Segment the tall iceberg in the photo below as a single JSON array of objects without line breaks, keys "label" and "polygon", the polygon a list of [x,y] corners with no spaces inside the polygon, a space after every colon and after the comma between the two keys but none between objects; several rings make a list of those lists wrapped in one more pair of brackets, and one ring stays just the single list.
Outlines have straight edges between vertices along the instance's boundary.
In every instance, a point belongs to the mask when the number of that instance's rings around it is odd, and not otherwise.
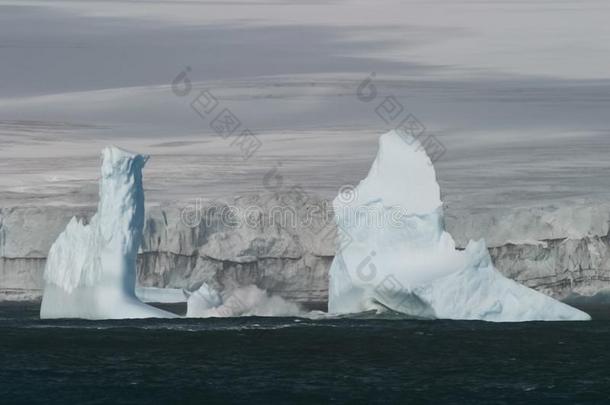
[{"label": "tall iceberg", "polygon": [[116,147],[107,147],[102,152],[102,162],[98,209],[88,225],[74,217],[50,248],[44,274],[45,285],[40,314],[41,318],[74,318],[97,319],[142,318],[158,317],[169,318],[177,315],[143,304],[135,295],[137,253],[141,243],[144,220],[144,193],[142,183],[142,169],[149,157],[124,151]]},{"label": "tall iceberg", "polygon": [[415,139],[400,131],[390,131],[380,137],[378,154],[367,176],[354,190],[339,194],[333,202],[335,217],[343,243],[338,249],[330,270],[329,313],[342,314],[390,310],[417,318],[432,319],[456,319],[498,321],[568,320],[590,320],[589,315],[540,293],[505,277],[494,267],[484,241],[470,241],[465,250],[457,250],[452,236],[444,230],[442,202],[434,168],[422,145]]}]

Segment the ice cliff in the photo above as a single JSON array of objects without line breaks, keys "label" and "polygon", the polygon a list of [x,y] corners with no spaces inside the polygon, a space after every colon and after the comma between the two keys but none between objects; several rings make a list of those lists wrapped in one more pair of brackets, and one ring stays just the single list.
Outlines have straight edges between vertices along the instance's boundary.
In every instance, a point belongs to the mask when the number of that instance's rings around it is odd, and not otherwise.
[{"label": "ice cliff", "polygon": [[[230,226],[220,221],[203,221],[195,226],[187,226],[181,222],[181,204],[147,207],[143,238],[137,264],[137,283],[144,287],[159,287],[195,290],[203,280],[219,289],[233,282],[243,285],[254,284],[267,291],[311,308],[326,310],[329,269],[334,255],[334,245],[325,235],[333,235],[333,230],[301,225],[301,221],[312,208],[329,210],[329,227],[334,227],[331,203],[311,195],[305,200],[284,195],[264,194],[228,199],[224,202],[206,201],[199,207],[202,217],[214,218],[223,207],[232,206],[240,210],[252,206],[258,207],[264,220],[258,226]],[[590,296],[610,288],[610,245],[608,233],[610,218],[610,204],[594,202],[553,207],[536,207],[500,212],[462,212],[449,207],[445,210],[446,230],[452,235],[458,248],[465,248],[470,239],[484,238],[496,268],[509,278],[561,300],[574,294]],[[43,276],[47,255],[52,244],[74,216],[85,222],[91,221],[96,207],[52,206],[0,208],[0,300],[40,300],[44,283]],[[274,207],[295,209],[298,227],[267,226],[264,219]]]},{"label": "ice cliff", "polygon": [[44,273],[44,290],[40,313],[41,318],[70,318],[103,319],[162,317],[176,316],[143,303],[135,295],[137,254],[140,247],[144,222],[144,193],[142,183],[142,169],[147,161],[147,157],[125,151],[115,147],[107,147],[102,152],[101,178],[99,184],[99,201],[97,211],[88,224],[74,216],[50,248]]},{"label": "ice cliff", "polygon": [[418,141],[399,131],[391,131],[380,138],[378,154],[366,178],[354,189],[339,195],[333,202],[337,225],[343,236],[330,269],[329,312],[339,314],[390,310],[418,318],[463,319],[495,321],[571,320],[589,320],[587,314],[508,279],[495,269],[484,241],[469,241],[464,250],[458,250],[452,237],[444,228],[444,219],[440,191],[433,165]]}]

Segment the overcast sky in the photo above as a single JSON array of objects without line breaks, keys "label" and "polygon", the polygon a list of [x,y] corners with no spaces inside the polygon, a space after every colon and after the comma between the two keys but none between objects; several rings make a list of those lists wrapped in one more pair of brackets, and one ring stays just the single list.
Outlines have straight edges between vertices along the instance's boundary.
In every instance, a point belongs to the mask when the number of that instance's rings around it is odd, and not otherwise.
[{"label": "overcast sky", "polygon": [[[55,157],[67,154],[95,156],[101,144],[111,142],[147,147],[153,144],[176,146],[195,137],[211,144],[219,142],[208,122],[193,112],[188,103],[205,88],[266,143],[260,158],[290,157],[296,170],[300,166],[308,178],[333,168],[339,180],[355,180],[364,173],[374,153],[376,135],[391,126],[375,114],[375,106],[387,96],[393,96],[447,146],[448,153],[439,166],[441,182],[464,189],[463,178],[482,165],[496,168],[510,178],[525,164],[539,163],[528,170],[579,173],[572,183],[589,185],[570,194],[583,195],[607,186],[600,178],[608,167],[606,149],[610,131],[610,24],[610,3],[603,1],[329,1],[115,1],[0,1],[0,159],[1,184],[14,191],[49,180],[41,174],[47,164],[55,178],[61,178]],[[26,178],[10,178],[15,156],[46,160]],[[379,95],[373,102],[363,102],[356,97],[357,85],[372,73]],[[172,93],[171,81],[188,66],[193,89],[185,98]],[[347,154],[359,158],[342,166],[331,161]],[[336,185],[314,177],[320,188],[332,192]],[[364,138],[342,136],[348,131],[370,131]],[[95,140],[70,151],[70,141]],[[199,153],[190,146],[172,151]],[[322,152],[327,158],[325,165],[315,161]],[[234,175],[251,170],[243,165]],[[332,134],[304,139],[314,133]],[[297,152],[288,145],[300,142]],[[294,133],[311,134],[295,138]]]}]

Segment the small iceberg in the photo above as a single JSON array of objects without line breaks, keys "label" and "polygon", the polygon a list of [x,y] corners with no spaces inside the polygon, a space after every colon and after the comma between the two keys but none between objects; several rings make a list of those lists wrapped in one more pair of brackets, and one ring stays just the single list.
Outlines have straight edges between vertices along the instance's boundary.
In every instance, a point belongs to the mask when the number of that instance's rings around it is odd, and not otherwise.
[{"label": "small iceberg", "polygon": [[249,285],[232,288],[219,292],[210,287],[207,283],[203,283],[199,289],[190,294],[187,303],[187,317],[193,318],[255,316],[266,317],[286,317],[303,315],[301,308],[295,303],[289,302],[278,296],[270,294],[254,285]]},{"label": "small iceberg", "polygon": [[136,276],[136,257],[141,243],[144,220],[144,193],[142,183],[142,169],[149,157],[122,150],[116,147],[107,147],[102,152],[102,162],[98,209],[88,225],[74,217],[50,248],[44,274],[45,285],[40,313],[41,318],[119,319],[126,318],[174,318],[176,315],[145,304],[138,299],[135,292]]},{"label": "small iceberg", "polygon": [[333,201],[335,218],[343,245],[339,246],[330,270],[329,295],[329,313],[334,314],[350,314],[371,311],[394,311],[414,318],[480,320],[501,322],[542,320],[547,321],[576,320],[590,320],[589,315],[507,278],[494,267],[484,241],[470,241],[465,250],[457,250],[452,236],[444,230],[442,202],[434,168],[424,149],[417,140],[400,131],[390,131],[380,137],[378,154],[366,178],[348,194],[342,193]]}]

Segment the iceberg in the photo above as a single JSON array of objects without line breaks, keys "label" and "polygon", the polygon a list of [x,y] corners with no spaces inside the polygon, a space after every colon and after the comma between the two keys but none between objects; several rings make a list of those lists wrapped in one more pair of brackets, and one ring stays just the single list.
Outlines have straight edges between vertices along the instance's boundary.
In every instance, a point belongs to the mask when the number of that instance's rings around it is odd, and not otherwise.
[{"label": "iceberg", "polygon": [[135,295],[136,293],[137,298],[146,303],[186,303],[188,296],[188,292],[181,288],[172,288],[150,287],[136,286]]},{"label": "iceberg", "polygon": [[40,313],[41,318],[119,319],[124,318],[172,318],[176,315],[145,304],[138,299],[135,292],[136,276],[136,257],[141,243],[144,220],[144,193],[142,183],[142,169],[149,157],[122,150],[116,147],[107,147],[102,152],[101,178],[99,184],[99,201],[97,211],[88,225],[74,216],[50,248],[44,274],[44,290]]},{"label": "iceberg", "polygon": [[435,170],[421,142],[398,129],[380,136],[378,154],[366,178],[353,189],[339,194],[332,202],[341,242],[331,266],[329,278],[329,313],[336,314],[393,311],[413,318],[478,320],[502,322],[517,321],[590,320],[589,315],[507,278],[502,275],[494,266],[484,241],[470,241],[464,250],[458,250],[452,237],[444,228],[443,208]]},{"label": "iceberg", "polygon": [[301,308],[295,303],[289,302],[278,296],[272,295],[254,285],[249,285],[232,288],[226,290],[221,293],[210,287],[207,283],[203,283],[199,289],[191,293],[187,301],[187,317],[203,318],[218,317],[259,316],[265,317],[282,316],[298,316],[302,314]]}]

